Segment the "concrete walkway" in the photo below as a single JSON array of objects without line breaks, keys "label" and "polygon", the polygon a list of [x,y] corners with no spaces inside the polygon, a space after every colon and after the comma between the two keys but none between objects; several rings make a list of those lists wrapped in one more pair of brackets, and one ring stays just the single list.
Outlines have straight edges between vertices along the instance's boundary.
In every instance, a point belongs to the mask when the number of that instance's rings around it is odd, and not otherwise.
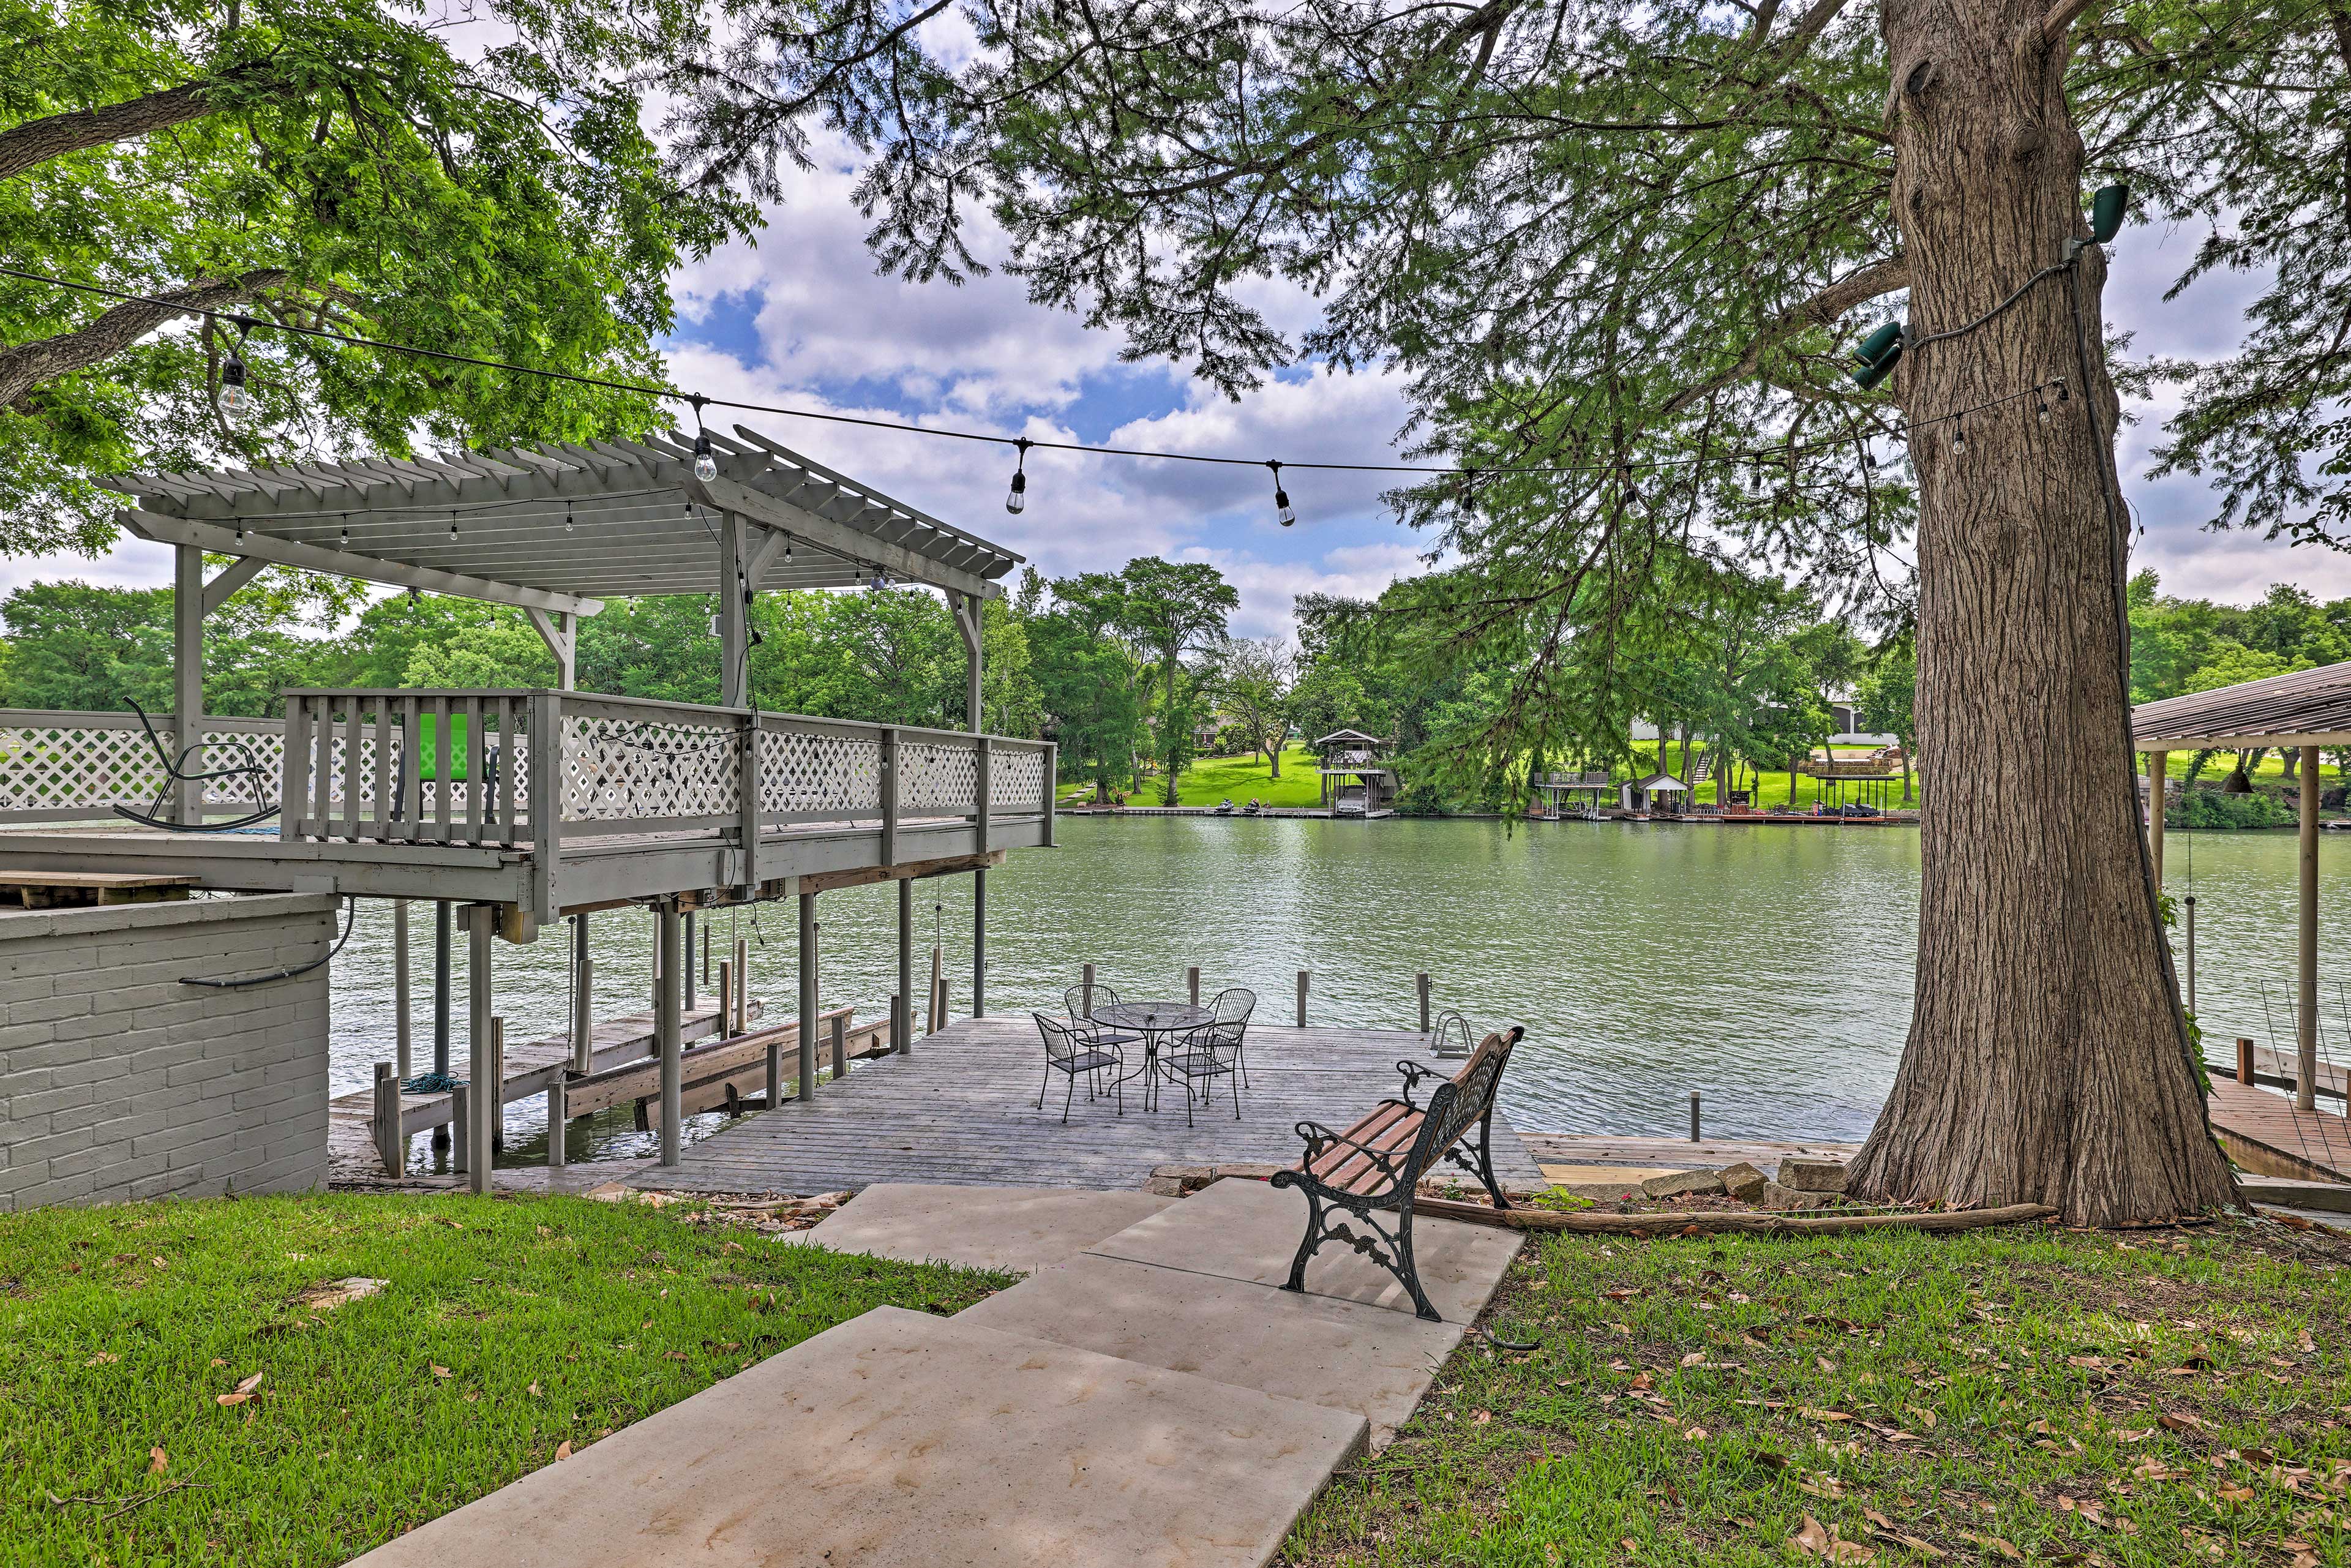
[{"label": "concrete walkway", "polygon": [[367,1554],[367,1568],[441,1568],[452,1562],[495,1562],[510,1568],[622,1568],[625,1564],[1068,1564],[1079,1568],[1261,1568],[1337,1467],[1406,1417],[1516,1255],[1517,1232],[1437,1220],[1415,1227],[1425,1283],[1447,1322],[1420,1322],[1386,1273],[1334,1244],[1310,1267],[1307,1294],[1279,1291],[1303,1226],[1303,1198],[1254,1182],[1225,1181],[1183,1201],[1136,1194],[927,1186],[871,1187],[816,1228],[785,1240],[912,1260],[935,1259],[1030,1270],[1030,1278],[949,1320],[883,1308],[840,1325]]}]

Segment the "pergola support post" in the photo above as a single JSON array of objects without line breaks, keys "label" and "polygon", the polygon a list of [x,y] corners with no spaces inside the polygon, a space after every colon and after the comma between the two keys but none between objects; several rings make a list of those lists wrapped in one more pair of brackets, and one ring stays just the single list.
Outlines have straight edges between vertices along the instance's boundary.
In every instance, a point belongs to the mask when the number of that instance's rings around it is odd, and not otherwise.
[{"label": "pergola support post", "polygon": [[502,1116],[502,1086],[493,1035],[493,1010],[491,944],[496,911],[493,904],[473,903],[466,909],[469,946],[469,1124],[466,1130],[469,1188],[477,1195],[491,1192],[495,1145]]},{"label": "pergola support post", "polygon": [[904,1054],[912,1053],[914,1011],[913,998],[914,959],[914,921],[912,880],[903,877],[897,879],[898,974],[894,1050]]},{"label": "pergola support post", "polygon": [[656,905],[655,985],[655,1041],[659,1058],[659,1165],[674,1167],[680,1163],[682,1145],[682,979],[689,956],[684,946],[679,904],[674,897],[662,899]]},{"label": "pergola support post", "polygon": [[[192,771],[200,771],[204,732],[203,627],[204,611],[204,551],[196,546],[182,544],[174,548],[174,673],[175,749],[193,759]],[[199,780],[183,779],[173,786],[173,820],[189,825],[202,821],[203,785]]]},{"label": "pergola support post", "polygon": [[815,894],[803,891],[799,895],[799,958],[798,1098],[804,1101],[813,1100],[816,1075],[819,998],[816,944]]},{"label": "pergola support post", "polygon": [[2165,798],[2168,777],[2168,751],[2157,750],[2147,753],[2147,779],[2148,793],[2147,821],[2148,842],[2154,882],[2158,893],[2162,889],[2164,879]]},{"label": "pergola support post", "polygon": [[733,708],[748,706],[747,604],[747,562],[742,518],[735,513],[723,514],[719,529],[719,553],[718,625],[722,664],[719,706]]},{"label": "pergola support post", "polygon": [[2297,1111],[2314,1111],[2317,1065],[2318,784],[2321,748],[2314,745],[2300,747],[2298,928],[2295,1088],[2294,1102]]}]

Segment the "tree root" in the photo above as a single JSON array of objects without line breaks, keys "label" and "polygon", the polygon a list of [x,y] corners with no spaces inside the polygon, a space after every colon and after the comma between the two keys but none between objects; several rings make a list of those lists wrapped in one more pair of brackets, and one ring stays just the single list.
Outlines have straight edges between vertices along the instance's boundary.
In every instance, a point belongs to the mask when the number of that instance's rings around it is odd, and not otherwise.
[{"label": "tree root", "polygon": [[1944,1232],[2037,1221],[2057,1215],[2055,1207],[2029,1203],[1983,1209],[1909,1212],[1890,1214],[1789,1216],[1774,1213],[1604,1214],[1568,1213],[1526,1208],[1499,1210],[1479,1203],[1416,1197],[1413,1207],[1417,1215],[1530,1231],[1626,1235],[1635,1237],[1677,1237],[1730,1232],[1770,1234],[1830,1234],[1877,1229],[1907,1229]]}]

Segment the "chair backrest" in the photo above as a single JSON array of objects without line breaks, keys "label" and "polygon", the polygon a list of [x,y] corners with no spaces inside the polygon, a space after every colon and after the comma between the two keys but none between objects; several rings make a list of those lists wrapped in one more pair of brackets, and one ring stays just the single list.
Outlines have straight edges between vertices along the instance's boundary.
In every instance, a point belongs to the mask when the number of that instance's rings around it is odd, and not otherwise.
[{"label": "chair backrest", "polygon": [[1406,1177],[1415,1182],[1472,1125],[1489,1113],[1512,1049],[1523,1034],[1523,1027],[1513,1025],[1509,1030],[1487,1035],[1453,1078],[1435,1090],[1406,1166]]},{"label": "chair backrest", "polygon": [[1091,1007],[1087,1000],[1087,988],[1082,982],[1067,988],[1064,994],[1065,1011],[1071,1019],[1090,1018],[1099,1011],[1119,1006],[1119,998],[1114,989],[1107,983],[1098,980],[1092,985]]},{"label": "chair backrest", "polygon": [[1234,987],[1219,991],[1211,1004],[1212,1020],[1217,1024],[1246,1024],[1252,1014],[1258,999],[1255,992],[1245,988]]},{"label": "chair backrest", "polygon": [[1089,1042],[1082,1039],[1068,1021],[1032,1012],[1032,1017],[1040,1030],[1050,1061],[1061,1062],[1073,1060],[1090,1048]]}]

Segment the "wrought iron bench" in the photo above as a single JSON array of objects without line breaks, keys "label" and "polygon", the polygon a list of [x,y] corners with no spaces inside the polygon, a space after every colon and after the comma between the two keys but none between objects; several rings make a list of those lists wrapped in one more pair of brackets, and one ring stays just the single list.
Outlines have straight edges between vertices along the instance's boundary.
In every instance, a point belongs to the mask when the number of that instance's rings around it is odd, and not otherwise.
[{"label": "wrought iron bench", "polygon": [[[1497,1208],[1510,1207],[1494,1177],[1490,1152],[1490,1132],[1496,1092],[1511,1051],[1524,1032],[1521,1026],[1488,1035],[1453,1077],[1438,1084],[1425,1107],[1414,1106],[1411,1096],[1422,1080],[1437,1076],[1436,1070],[1408,1060],[1396,1063],[1405,1082],[1402,1099],[1388,1099],[1342,1133],[1310,1121],[1296,1124],[1308,1147],[1298,1166],[1274,1174],[1271,1186],[1301,1189],[1310,1204],[1307,1226],[1284,1289],[1302,1292],[1306,1265],[1325,1240],[1343,1241],[1392,1272],[1411,1294],[1419,1318],[1441,1321],[1418,1281],[1412,1243],[1413,1204],[1419,1181],[1443,1158],[1479,1177]],[[1329,1214],[1343,1209],[1364,1228],[1360,1234]],[[1393,1231],[1371,1218],[1379,1210],[1395,1213]]]}]

